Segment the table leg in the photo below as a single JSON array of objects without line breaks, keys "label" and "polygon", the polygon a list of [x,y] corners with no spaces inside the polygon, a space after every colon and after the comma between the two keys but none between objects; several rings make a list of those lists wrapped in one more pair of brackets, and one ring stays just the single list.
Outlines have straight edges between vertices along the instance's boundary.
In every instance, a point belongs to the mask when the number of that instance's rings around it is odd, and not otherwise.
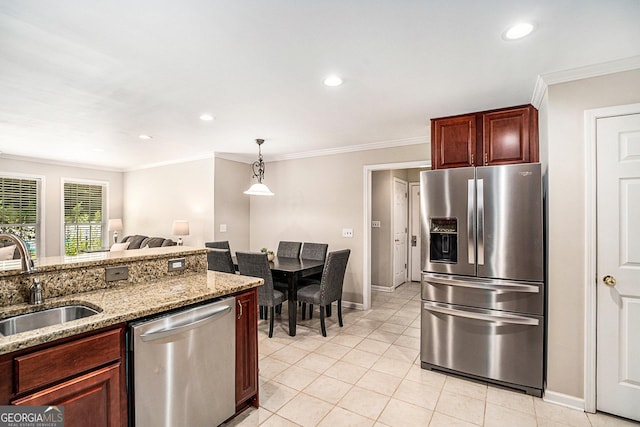
[{"label": "table leg", "polygon": [[295,275],[291,274],[288,277],[288,306],[289,328],[289,336],[296,336],[296,329],[297,307],[297,286],[296,279]]}]

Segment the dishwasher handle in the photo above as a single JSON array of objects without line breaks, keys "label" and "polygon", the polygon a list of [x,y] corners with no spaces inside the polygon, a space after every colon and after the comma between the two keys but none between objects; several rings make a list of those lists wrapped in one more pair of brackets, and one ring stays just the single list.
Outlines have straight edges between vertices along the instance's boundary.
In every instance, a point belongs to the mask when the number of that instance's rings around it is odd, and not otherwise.
[{"label": "dishwasher handle", "polygon": [[203,324],[213,320],[218,317],[231,311],[232,307],[231,305],[223,305],[225,306],[216,307],[213,311],[209,311],[205,314],[192,320],[187,323],[178,324],[178,325],[166,328],[152,330],[140,335],[140,338],[145,342],[156,340],[179,334],[186,331],[199,327]]}]

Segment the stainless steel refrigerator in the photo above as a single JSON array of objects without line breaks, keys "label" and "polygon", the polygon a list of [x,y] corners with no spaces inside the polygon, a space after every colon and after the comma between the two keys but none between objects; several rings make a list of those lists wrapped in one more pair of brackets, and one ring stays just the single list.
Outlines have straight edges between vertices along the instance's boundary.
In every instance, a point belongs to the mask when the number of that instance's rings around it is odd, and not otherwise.
[{"label": "stainless steel refrigerator", "polygon": [[540,163],[448,169],[422,172],[420,185],[422,233],[421,334],[421,362],[423,368],[441,370],[516,388],[540,397],[544,386],[545,316],[543,201]]}]

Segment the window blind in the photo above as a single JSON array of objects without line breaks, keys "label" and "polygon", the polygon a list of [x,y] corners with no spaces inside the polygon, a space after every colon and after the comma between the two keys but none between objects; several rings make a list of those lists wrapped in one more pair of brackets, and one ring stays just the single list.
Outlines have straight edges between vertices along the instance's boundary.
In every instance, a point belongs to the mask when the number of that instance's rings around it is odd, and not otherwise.
[{"label": "window blind", "polygon": [[23,178],[0,176],[0,229],[2,232],[14,234],[22,239],[25,243],[33,258],[37,256],[40,237],[39,196],[40,179],[34,178]]},{"label": "window blind", "polygon": [[105,227],[103,219],[103,212],[105,197],[105,186],[100,184],[93,184],[64,182],[64,219],[65,241],[65,255],[74,255],[83,251],[101,248]]}]

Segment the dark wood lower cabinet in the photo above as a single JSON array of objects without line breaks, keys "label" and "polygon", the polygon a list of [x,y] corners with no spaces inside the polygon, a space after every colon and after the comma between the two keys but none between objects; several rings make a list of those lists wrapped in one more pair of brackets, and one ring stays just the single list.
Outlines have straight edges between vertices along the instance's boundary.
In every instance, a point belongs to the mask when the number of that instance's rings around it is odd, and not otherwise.
[{"label": "dark wood lower cabinet", "polygon": [[258,408],[258,353],[257,330],[257,287],[250,290],[240,293],[236,295],[236,399],[236,412],[247,406],[252,405]]},{"label": "dark wood lower cabinet", "polygon": [[110,427],[127,426],[127,416],[124,324],[117,327],[80,335],[76,337],[63,339],[57,342],[2,356],[0,360],[0,404],[36,406],[64,406],[64,419],[66,427],[83,427],[87,426]]},{"label": "dark wood lower cabinet", "polygon": [[113,365],[97,370],[33,394],[15,400],[11,403],[15,405],[39,406],[43,405],[64,406],[64,427],[116,427],[121,425],[120,377],[120,371],[121,363]]}]

